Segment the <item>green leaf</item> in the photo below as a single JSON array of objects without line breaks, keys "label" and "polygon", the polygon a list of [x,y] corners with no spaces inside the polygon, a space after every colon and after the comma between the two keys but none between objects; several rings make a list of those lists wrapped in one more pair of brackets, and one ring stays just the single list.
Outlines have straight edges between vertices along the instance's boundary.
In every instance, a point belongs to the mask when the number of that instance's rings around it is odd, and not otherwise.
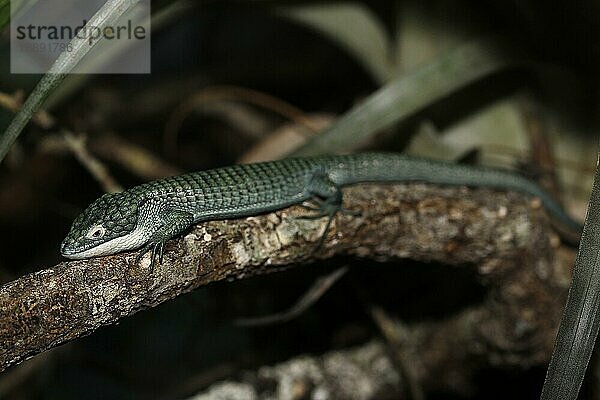
[{"label": "green leaf", "polygon": [[377,132],[395,123],[402,121],[428,106],[472,83],[509,66],[523,65],[524,61],[507,52],[503,52],[496,42],[486,40],[468,44],[440,57],[433,62],[387,84],[354,107],[337,121],[333,126],[315,137],[293,153],[294,156],[342,152],[354,150],[369,142]]},{"label": "green leaf", "polygon": [[600,326],[600,170],[596,169],[588,210],[582,234],[566,305],[560,323],[554,349],[541,396],[541,400],[572,400],[576,399],[582,384]]},{"label": "green leaf", "polygon": [[10,22],[11,16],[28,9],[35,4],[39,0],[0,0],[0,31],[4,29],[8,24]]},{"label": "green leaf", "polygon": [[[64,52],[60,55],[49,71],[45,74],[29,96],[21,109],[14,118],[0,139],[0,162],[4,159],[10,148],[28,122],[51,92],[58,87],[65,77],[89,52],[100,40],[96,40],[90,47],[87,37],[75,37],[70,43],[73,50]],[[140,0],[108,0],[89,21],[86,26],[95,26],[101,28],[110,25],[116,21],[129,9]]]},{"label": "green leaf", "polygon": [[0,31],[3,30],[10,20],[10,0],[0,0]]}]

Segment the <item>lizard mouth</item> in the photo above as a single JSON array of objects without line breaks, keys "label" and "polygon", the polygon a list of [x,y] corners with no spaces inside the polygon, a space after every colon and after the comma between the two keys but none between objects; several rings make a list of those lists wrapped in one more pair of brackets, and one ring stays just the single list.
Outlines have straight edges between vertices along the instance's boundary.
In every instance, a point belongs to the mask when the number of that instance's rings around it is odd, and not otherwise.
[{"label": "lizard mouth", "polygon": [[104,245],[104,243],[100,243],[89,241],[80,241],[72,239],[68,237],[63,240],[61,244],[60,251],[61,255],[67,258],[72,259],[80,259],[90,257],[97,255],[103,255],[96,251],[95,249]]},{"label": "lizard mouth", "polygon": [[109,242],[97,244],[91,243],[87,245],[77,245],[73,243],[64,242],[61,246],[61,255],[67,258],[72,259],[82,259],[110,254],[109,247]]},{"label": "lizard mouth", "polygon": [[79,254],[86,251],[87,250],[85,247],[81,246],[76,246],[73,242],[66,240],[64,240],[61,245],[60,251],[62,256],[73,259],[82,258],[77,256]]},{"label": "lizard mouth", "polygon": [[132,250],[141,247],[150,238],[143,234],[141,229],[137,229],[132,232],[126,234],[122,236],[117,236],[102,242],[81,242],[65,239],[61,245],[61,255],[70,259],[80,259],[103,256],[117,253],[126,250]]}]

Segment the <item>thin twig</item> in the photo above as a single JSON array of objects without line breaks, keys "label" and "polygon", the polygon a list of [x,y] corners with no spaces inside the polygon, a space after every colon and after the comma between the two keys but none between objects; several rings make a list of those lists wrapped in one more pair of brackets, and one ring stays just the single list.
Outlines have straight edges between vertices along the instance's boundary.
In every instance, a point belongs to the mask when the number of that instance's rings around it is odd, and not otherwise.
[{"label": "thin twig", "polygon": [[[21,96],[19,92],[12,96],[8,94],[0,92],[0,106],[1,106],[13,112],[17,112],[22,108],[22,103],[20,100]],[[43,110],[39,110],[33,115],[32,119],[36,124],[44,129],[49,129],[55,124],[55,120],[50,114]]]},{"label": "thin twig", "polygon": [[152,180],[180,174],[183,172],[178,168],[167,162],[156,154],[145,148],[120,136],[112,134],[98,135],[90,140],[89,147],[102,158],[114,162],[132,174],[146,180]]},{"label": "thin twig", "polygon": [[104,190],[109,193],[121,192],[123,189],[110,174],[106,166],[100,162],[97,158],[90,154],[86,146],[85,135],[76,136],[70,132],[64,130],[63,137],[65,142],[69,148],[81,163],[88,171],[102,186]]},{"label": "thin twig", "polygon": [[193,110],[204,104],[220,101],[229,100],[240,101],[255,105],[283,116],[315,132],[321,128],[318,125],[313,123],[311,119],[306,117],[303,111],[296,107],[282,100],[268,94],[259,91],[246,88],[230,86],[217,86],[206,88],[192,96],[181,104],[171,116],[165,125],[164,136],[164,143],[167,153],[172,155],[176,154],[177,135],[183,121]]},{"label": "thin twig", "polygon": [[[283,158],[293,150],[300,146],[316,133],[308,131],[306,127],[297,123],[285,123],[248,149],[238,160],[239,163],[247,163],[273,160]],[[307,118],[311,119],[314,125],[320,128],[320,130],[324,129],[331,125],[336,118],[332,115],[307,115]]]},{"label": "thin twig", "polygon": [[237,318],[234,322],[235,325],[250,327],[251,326],[260,326],[278,323],[282,323],[290,320],[300,315],[313,305],[348,271],[348,266],[338,268],[326,275],[319,277],[294,305],[285,311],[264,316],[256,317]]}]

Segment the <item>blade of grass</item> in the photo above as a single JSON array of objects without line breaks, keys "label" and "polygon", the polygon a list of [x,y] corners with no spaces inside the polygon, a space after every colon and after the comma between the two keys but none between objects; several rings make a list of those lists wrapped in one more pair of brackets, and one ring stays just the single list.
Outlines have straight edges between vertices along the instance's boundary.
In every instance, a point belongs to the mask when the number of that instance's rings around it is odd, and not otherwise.
[{"label": "blade of grass", "polygon": [[541,396],[541,400],[565,400],[576,399],[582,384],[600,326],[600,193],[600,171],[597,167],[587,212],[586,216],[566,305],[561,319],[554,349],[547,373]]},{"label": "blade of grass", "polygon": [[22,12],[33,5],[38,0],[0,0],[0,32],[7,26],[11,19],[11,15],[13,16],[17,13]]},{"label": "blade of grass", "polygon": [[[134,16],[132,19],[136,26],[142,26],[148,30],[156,31],[161,29],[183,14],[193,9],[197,4],[191,0],[178,0],[168,4],[164,5],[163,8],[153,7],[152,12],[151,21],[143,20]],[[45,107],[51,109],[85,85],[93,75],[85,74],[71,74],[65,78],[64,82],[57,88],[45,102]],[[111,45],[109,52],[102,53],[102,61],[109,62],[113,56],[117,56],[127,50],[130,43],[123,41],[117,41]],[[89,70],[95,68],[90,65],[83,68]]]},{"label": "blade of grass", "polygon": [[10,20],[10,0],[0,0],[0,31],[3,30]]},{"label": "blade of grass", "polygon": [[495,41],[483,40],[465,45],[445,55],[428,65],[393,81],[384,86],[348,112],[331,127],[315,137],[293,153],[294,156],[341,152],[353,150],[366,143],[380,130],[409,117],[425,107],[430,105],[456,91],[491,74],[511,66],[525,65],[525,61],[509,53],[503,52]]},{"label": "blade of grass", "polygon": [[[10,148],[30,119],[50,93],[59,86],[66,76],[102,38],[101,36],[90,43],[90,39],[87,34],[76,36],[71,42],[72,51],[62,53],[50,69],[42,78],[29,96],[21,109],[13,119],[0,139],[0,162],[4,159]],[[87,23],[85,27],[95,26],[102,29],[118,20],[117,19],[140,0],[108,0]]]}]

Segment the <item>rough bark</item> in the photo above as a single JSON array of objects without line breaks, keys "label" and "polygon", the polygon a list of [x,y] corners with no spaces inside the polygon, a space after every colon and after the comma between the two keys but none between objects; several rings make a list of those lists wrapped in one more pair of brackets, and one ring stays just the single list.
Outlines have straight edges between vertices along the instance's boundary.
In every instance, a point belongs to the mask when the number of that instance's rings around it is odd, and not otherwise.
[{"label": "rough bark", "polygon": [[482,303],[447,319],[413,326],[405,351],[411,359],[416,378],[426,387],[467,387],[472,372],[486,366],[524,367],[545,362],[549,357],[572,263],[572,254],[561,249],[538,202],[515,193],[455,187],[438,187],[420,184],[360,185],[345,190],[345,207],[362,212],[360,216],[337,215],[322,249],[313,252],[326,221],[293,218],[308,212],[296,206],[273,213],[238,220],[206,222],[195,227],[188,233],[168,243],[163,263],[150,271],[148,254],[136,265],[134,252],[94,259],[66,262],[22,277],[0,287],[0,370],[67,341],[89,334],[101,326],[115,323],[122,318],[213,282],[228,279],[246,278],[261,273],[273,272],[295,264],[342,255],[352,255],[380,260],[403,258],[444,263],[474,269],[488,288],[488,295]]}]

